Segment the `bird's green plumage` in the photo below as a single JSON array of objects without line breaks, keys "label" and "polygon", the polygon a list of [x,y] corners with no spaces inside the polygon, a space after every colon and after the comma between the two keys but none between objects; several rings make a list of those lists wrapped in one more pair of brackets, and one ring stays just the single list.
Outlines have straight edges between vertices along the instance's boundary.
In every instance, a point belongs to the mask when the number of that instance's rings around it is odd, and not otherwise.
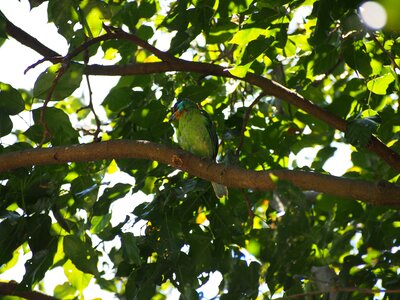
[{"label": "bird's green plumage", "polygon": [[[172,119],[176,120],[175,126],[179,145],[185,150],[201,157],[212,159],[216,158],[218,150],[218,139],[212,122],[208,114],[192,101],[186,99],[180,100],[174,105]],[[220,198],[227,194],[227,190],[225,186],[216,183],[212,183],[215,192],[217,197]]]},{"label": "bird's green plumage", "polygon": [[183,149],[199,156],[214,159],[217,153],[217,140],[216,135],[209,117],[200,110],[196,108],[189,108],[180,115],[177,131],[178,142]]}]

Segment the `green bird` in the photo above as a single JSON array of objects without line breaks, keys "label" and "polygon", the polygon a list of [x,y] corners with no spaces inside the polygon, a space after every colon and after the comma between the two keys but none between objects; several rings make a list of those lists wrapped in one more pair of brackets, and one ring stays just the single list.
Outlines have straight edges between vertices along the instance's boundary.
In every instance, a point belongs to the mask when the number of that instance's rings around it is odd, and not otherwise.
[{"label": "green bird", "polygon": [[[172,110],[172,115],[170,119],[172,121],[177,121],[174,124],[176,131],[178,142],[181,148],[198,156],[215,160],[218,152],[218,138],[212,122],[209,116],[199,105],[192,101],[187,99],[177,101]],[[227,187],[211,181],[216,197],[221,198],[228,195]]]}]

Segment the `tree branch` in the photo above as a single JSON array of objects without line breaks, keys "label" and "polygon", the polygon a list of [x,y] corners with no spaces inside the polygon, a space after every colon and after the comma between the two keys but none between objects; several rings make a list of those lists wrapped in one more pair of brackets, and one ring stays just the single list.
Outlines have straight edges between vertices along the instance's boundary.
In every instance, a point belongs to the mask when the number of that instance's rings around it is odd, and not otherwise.
[{"label": "tree branch", "polygon": [[207,180],[217,182],[232,188],[243,188],[270,191],[276,187],[271,175],[275,176],[282,180],[286,180],[291,182],[302,190],[312,190],[323,193],[360,200],[372,204],[400,206],[400,187],[389,183],[383,182],[376,183],[360,180],[344,178],[310,172],[286,170],[254,171],[245,169],[235,166],[228,166],[217,164],[209,160],[202,159],[188,152],[169,146],[141,140],[137,141],[129,140],[114,140],[104,142],[48,148],[40,148],[0,154],[0,173],[13,170],[18,168],[39,165],[61,164],[69,162],[86,162],[107,159],[121,159],[132,158],[154,160],[168,165]]},{"label": "tree branch", "polygon": [[19,283],[9,282],[0,282],[0,295],[9,296],[15,296],[30,300],[57,300],[57,298],[48,295],[35,291],[27,291],[21,290],[21,287],[17,284]]},{"label": "tree branch", "polygon": [[[12,23],[10,21],[6,20],[6,31],[8,35],[14,38],[19,42],[24,45],[34,50],[43,56],[47,58],[56,57],[60,57],[60,54],[59,54],[51,49],[44,45],[39,41]],[[58,61],[53,61],[52,59],[48,59],[53,62],[57,62]]]},{"label": "tree branch", "polygon": [[[240,79],[230,74],[228,70],[218,65],[196,62],[187,61],[179,59],[179,61],[169,62],[141,63],[119,66],[88,65],[84,72],[91,75],[123,76],[126,75],[141,75],[174,71],[194,72],[203,74],[219,76],[230,78]],[[276,82],[268,79],[256,74],[248,73],[244,79],[242,79],[261,88],[265,93],[281,99],[299,108],[313,116],[325,122],[332,127],[341,131],[346,131],[347,126],[347,122],[314,104],[296,92],[292,91]],[[400,155],[396,152],[385,145],[376,136],[371,136],[367,149],[375,153],[379,156],[395,170],[400,171]]]},{"label": "tree branch", "polygon": [[[86,66],[84,73],[88,75],[105,75],[112,76],[135,75],[157,73],[161,73],[172,71],[194,72],[208,75],[212,75],[243,80],[262,89],[264,93],[281,99],[301,109],[311,115],[325,122],[332,127],[341,131],[346,131],[347,126],[347,122],[316,105],[299,94],[274,81],[253,73],[249,73],[243,78],[234,77],[226,68],[213,64],[187,61],[170,55],[166,52],[161,51],[144,41],[135,36],[122,31],[114,32],[110,29],[105,35],[86,42],[85,47],[113,36],[117,38],[127,39],[149,51],[164,61],[164,62],[135,64],[122,66],[116,65],[112,66],[92,65]],[[45,46],[35,39],[8,21],[7,22],[6,31],[11,36],[25,45],[35,50],[44,56],[48,56],[50,61],[60,61],[53,57],[58,54]],[[400,172],[400,155],[385,145],[376,136],[371,136],[367,149],[377,154],[393,168]],[[83,52],[83,48],[78,50]],[[70,57],[71,53],[66,56]]]},{"label": "tree branch", "polygon": [[276,300],[293,299],[307,299],[312,296],[316,296],[324,294],[337,293],[342,292],[346,293],[351,293],[355,292],[359,294],[367,294],[374,295],[378,293],[385,293],[385,295],[396,294],[400,294],[400,289],[393,289],[389,290],[385,289],[379,289],[375,288],[371,289],[366,288],[350,287],[336,287],[332,288],[328,289],[330,290],[322,291],[312,291],[304,293],[297,294],[287,295],[281,298],[276,298]]}]

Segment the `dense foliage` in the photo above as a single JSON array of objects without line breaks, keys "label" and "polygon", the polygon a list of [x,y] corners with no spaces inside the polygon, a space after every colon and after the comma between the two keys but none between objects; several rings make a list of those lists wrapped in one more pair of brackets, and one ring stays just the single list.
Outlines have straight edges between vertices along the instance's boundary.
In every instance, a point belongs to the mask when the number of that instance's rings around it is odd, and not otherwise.
[{"label": "dense foliage", "polygon": [[[395,12],[400,10],[397,1],[382,1],[388,12],[387,26],[378,32],[368,28],[359,17],[360,0],[231,0],[129,1],[124,0],[46,1],[30,0],[33,12],[38,5],[47,5],[48,21],[54,23],[69,45],[68,56],[62,57],[36,40],[29,40],[4,16],[0,17],[1,42],[12,37],[35,50],[54,64],[40,75],[30,91],[16,89],[7,83],[0,83],[0,137],[15,136],[14,145],[0,145],[0,156],[15,151],[118,139],[147,140],[166,145],[174,145],[174,129],[168,121],[171,107],[177,98],[188,98],[201,104],[215,123],[220,140],[220,162],[252,170],[302,169],[327,174],[326,162],[334,156],[339,145],[351,145],[351,167],[341,177],[367,180],[373,185],[385,186],[398,180],[400,143],[400,115],[398,102],[400,50],[399,23]],[[63,268],[68,279],[48,293],[59,299],[79,298],[92,279],[102,289],[126,299],[163,299],[175,287],[183,300],[203,297],[197,290],[213,276],[223,275],[215,296],[221,299],[257,299],[308,294],[321,300],[329,291],[337,299],[372,299],[375,291],[387,289],[387,297],[399,292],[400,280],[400,215],[398,209],[381,204],[399,202],[398,198],[372,204],[354,197],[349,187],[348,198],[302,190],[289,181],[274,179],[277,187],[272,191],[231,188],[227,199],[216,200],[209,182],[150,159],[120,159],[28,166],[0,173],[0,273],[14,267],[21,252],[31,253],[22,282],[14,291],[41,289],[44,276],[50,269]],[[81,98],[71,94],[83,83],[86,90],[92,74],[122,76],[99,107],[94,105],[91,96]],[[117,224],[111,222],[113,201],[136,202],[124,221]],[[117,170],[134,177],[134,185],[123,182],[108,184],[104,178]],[[295,155],[309,147],[319,150],[310,165],[305,168]],[[31,121],[27,131],[15,130],[12,116],[28,113]],[[91,66],[89,58],[100,52],[111,67]],[[275,84],[275,89],[262,88],[254,78],[263,78]],[[139,202],[141,192],[153,196],[151,201]],[[373,151],[377,143],[388,152]],[[292,97],[307,105],[299,108]],[[130,73],[122,69],[126,65],[132,66]],[[1,285],[1,294],[7,294]]]}]

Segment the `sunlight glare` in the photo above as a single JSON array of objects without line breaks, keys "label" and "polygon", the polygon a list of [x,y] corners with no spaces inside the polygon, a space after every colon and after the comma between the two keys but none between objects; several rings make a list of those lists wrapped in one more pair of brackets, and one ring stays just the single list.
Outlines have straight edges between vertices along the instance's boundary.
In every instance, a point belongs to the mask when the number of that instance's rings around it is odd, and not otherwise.
[{"label": "sunlight glare", "polygon": [[387,14],[385,9],[382,5],[377,2],[373,1],[367,1],[360,5],[359,9],[359,13],[362,20],[369,28],[376,30],[383,28],[386,24],[387,20]]}]

